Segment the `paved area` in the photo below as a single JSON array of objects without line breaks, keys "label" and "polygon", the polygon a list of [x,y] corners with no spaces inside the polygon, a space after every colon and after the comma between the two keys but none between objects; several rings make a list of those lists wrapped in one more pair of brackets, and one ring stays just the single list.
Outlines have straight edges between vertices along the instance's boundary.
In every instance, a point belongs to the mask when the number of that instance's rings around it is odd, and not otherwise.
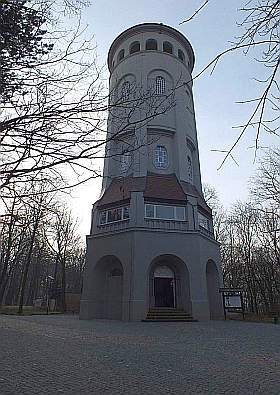
[{"label": "paved area", "polygon": [[45,316],[17,317],[0,315],[0,395],[19,394],[72,394],[195,394],[280,394],[280,325],[236,322],[157,323],[127,323],[101,320],[89,321],[80,321],[75,316]]}]

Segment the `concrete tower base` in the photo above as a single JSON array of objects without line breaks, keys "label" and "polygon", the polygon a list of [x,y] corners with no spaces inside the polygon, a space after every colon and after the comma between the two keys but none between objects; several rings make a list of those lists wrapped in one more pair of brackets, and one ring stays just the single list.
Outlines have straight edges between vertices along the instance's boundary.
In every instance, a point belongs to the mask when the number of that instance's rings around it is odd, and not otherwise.
[{"label": "concrete tower base", "polygon": [[189,232],[183,233],[140,230],[125,230],[117,234],[109,234],[104,237],[89,236],[87,242],[87,261],[80,315],[81,319],[103,318],[131,321],[138,321],[146,318],[149,309],[155,307],[156,299],[155,279],[154,274],[156,269],[169,268],[174,274],[173,286],[174,298],[174,308],[179,308],[190,314],[196,319],[202,320],[222,318],[222,305],[219,293],[219,285],[221,281],[221,275],[215,263],[220,260],[218,243],[196,232]]}]

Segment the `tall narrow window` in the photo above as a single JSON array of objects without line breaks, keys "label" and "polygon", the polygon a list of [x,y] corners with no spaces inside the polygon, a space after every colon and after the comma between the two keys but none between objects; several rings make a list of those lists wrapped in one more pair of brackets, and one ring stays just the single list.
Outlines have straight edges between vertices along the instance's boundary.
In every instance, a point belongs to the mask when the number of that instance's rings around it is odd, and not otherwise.
[{"label": "tall narrow window", "polygon": [[124,49],[123,49],[119,51],[117,59],[118,59],[118,62],[122,60],[124,57],[124,53],[125,55]]},{"label": "tall narrow window", "polygon": [[136,41],[138,42],[133,42],[130,46],[130,54],[132,54],[140,51],[140,42]]},{"label": "tall narrow window", "polygon": [[161,76],[157,76],[155,80],[155,91],[156,95],[163,95],[165,93],[166,89],[166,83],[165,79]]},{"label": "tall narrow window", "polygon": [[211,231],[211,221],[209,219],[199,212],[198,213],[198,220],[199,226],[203,228],[209,230],[207,231]]},{"label": "tall narrow window", "polygon": [[146,204],[145,207],[145,217],[150,218],[155,218],[155,205],[150,204]]},{"label": "tall narrow window", "polygon": [[155,162],[154,160],[155,166],[156,168],[163,169],[167,168],[168,164],[168,157],[167,150],[164,146],[158,145],[155,150]]},{"label": "tall narrow window", "polygon": [[184,52],[180,49],[178,49],[178,57],[181,61],[185,62],[185,57]]},{"label": "tall narrow window", "polygon": [[173,47],[171,43],[167,41],[166,41],[164,42],[163,43],[163,52],[165,52],[171,54],[173,53]]},{"label": "tall narrow window", "polygon": [[121,98],[124,102],[125,101],[129,100],[130,90],[130,83],[131,82],[127,81],[123,83],[121,90]]},{"label": "tall narrow window", "polygon": [[193,174],[192,161],[190,157],[191,156],[187,156],[187,171],[188,179],[190,183],[193,183]]},{"label": "tall narrow window", "polygon": [[146,42],[146,44],[145,49],[148,50],[157,50],[157,41],[154,39],[148,39]]},{"label": "tall narrow window", "polygon": [[114,222],[122,220],[122,208],[117,208],[115,209],[109,210],[107,213],[108,217],[107,217],[108,222]]},{"label": "tall narrow window", "polygon": [[128,170],[130,166],[131,162],[131,153],[129,152],[125,152],[127,153],[122,154],[121,159],[121,164],[120,166],[122,175],[123,174],[125,174]]}]

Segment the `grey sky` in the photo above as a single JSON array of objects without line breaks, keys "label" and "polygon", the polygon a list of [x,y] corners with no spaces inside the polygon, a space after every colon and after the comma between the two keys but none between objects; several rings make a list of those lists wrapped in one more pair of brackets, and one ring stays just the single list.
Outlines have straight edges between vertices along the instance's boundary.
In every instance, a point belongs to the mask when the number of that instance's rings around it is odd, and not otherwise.
[{"label": "grey sky", "polygon": [[[253,78],[262,76],[263,67],[253,60],[253,52],[247,56],[235,53],[227,55],[218,64],[213,74],[207,72],[194,82],[194,94],[202,176],[202,181],[211,184],[217,189],[220,199],[224,205],[228,207],[238,199],[246,199],[248,191],[248,180],[255,170],[254,157],[255,132],[251,127],[234,151],[234,158],[238,161],[239,167],[230,158],[221,169],[217,170],[223,158],[223,154],[210,151],[220,149],[228,149],[233,143],[240,130],[231,128],[245,123],[251,114],[249,105],[236,104],[237,101],[256,97],[261,87]],[[195,75],[220,52],[230,46],[230,42],[243,31],[237,26],[236,21],[242,22],[243,14],[238,10],[246,0],[211,0],[205,9],[191,21],[182,25],[178,25],[181,21],[187,18],[201,5],[203,1],[147,0],[138,1],[118,0],[96,0],[84,13],[83,22],[88,25],[88,35],[94,35],[97,46],[98,63],[102,65],[106,63],[107,52],[114,38],[124,30],[135,24],[146,22],[155,22],[167,24],[181,31],[192,44],[196,58],[196,62],[193,75]],[[89,228],[91,204],[95,201],[99,194],[100,182],[96,181],[82,187],[73,194],[75,198],[73,204],[75,212],[82,221],[82,231],[88,234]],[[260,145],[264,147],[279,145],[279,138],[263,133],[260,138]]]}]

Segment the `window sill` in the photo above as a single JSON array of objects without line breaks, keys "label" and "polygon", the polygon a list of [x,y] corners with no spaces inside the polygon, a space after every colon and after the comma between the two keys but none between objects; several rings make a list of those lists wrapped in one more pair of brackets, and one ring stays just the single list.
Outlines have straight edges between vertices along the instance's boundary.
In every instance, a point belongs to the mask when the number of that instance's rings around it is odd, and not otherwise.
[{"label": "window sill", "polygon": [[145,217],[145,220],[160,221],[167,221],[171,222],[169,221],[176,222],[187,222],[187,220],[186,219],[182,220],[184,219],[177,219],[159,218],[149,217]]},{"label": "window sill", "polygon": [[109,225],[115,224],[123,222],[129,222],[130,218],[126,218],[128,219],[124,219],[116,221],[108,222],[103,224],[99,224],[96,226],[100,227],[103,227]]}]

